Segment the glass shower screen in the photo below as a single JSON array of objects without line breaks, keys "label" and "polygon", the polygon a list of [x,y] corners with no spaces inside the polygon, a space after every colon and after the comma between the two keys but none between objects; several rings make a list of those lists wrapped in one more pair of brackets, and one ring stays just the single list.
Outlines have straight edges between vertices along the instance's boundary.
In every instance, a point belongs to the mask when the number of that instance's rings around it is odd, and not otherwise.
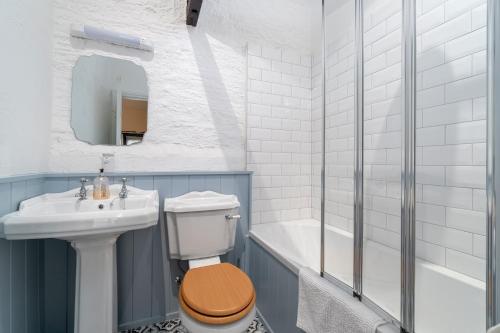
[{"label": "glass shower screen", "polygon": [[364,86],[364,160],[363,167],[364,205],[363,224],[364,228],[363,261],[363,294],[373,302],[398,320],[400,315],[400,279],[401,212],[401,148],[402,144],[401,129],[401,42],[402,38],[401,27],[401,1],[373,0],[363,0]]},{"label": "glass shower screen", "polygon": [[416,182],[417,186],[416,209],[416,281],[415,328],[417,333],[434,333],[449,332],[460,333],[485,331],[485,288],[486,218],[485,214],[486,146],[486,1],[462,0],[443,2],[425,2],[425,6],[417,9],[417,77]]},{"label": "glass shower screen", "polygon": [[353,287],[353,181],[354,159],[354,82],[354,26],[355,20],[354,1],[340,0],[325,0],[325,6],[325,136],[325,193],[324,202],[325,208],[324,271],[349,286]]}]

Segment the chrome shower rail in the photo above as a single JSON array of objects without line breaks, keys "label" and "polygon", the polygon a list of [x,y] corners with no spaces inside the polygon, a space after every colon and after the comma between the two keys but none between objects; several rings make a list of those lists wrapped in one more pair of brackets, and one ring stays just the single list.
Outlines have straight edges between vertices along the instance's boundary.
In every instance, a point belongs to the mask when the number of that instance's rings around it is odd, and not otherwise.
[{"label": "chrome shower rail", "polygon": [[495,84],[496,78],[500,78],[497,73],[500,71],[500,63],[496,60],[500,55],[495,48],[496,42],[500,40],[500,35],[499,31],[500,27],[500,3],[496,0],[488,0],[487,6],[488,10],[487,27],[488,34],[487,41],[487,148],[486,179],[487,206],[486,217],[487,228],[486,257],[486,328],[490,328],[496,324],[499,317],[497,313],[497,300],[498,298],[496,284],[497,283],[496,268],[497,259],[496,252],[496,231],[497,219],[495,207],[497,203],[496,194],[496,167],[500,164],[495,160],[495,155],[500,159],[500,152],[496,151],[500,147],[495,144],[495,132],[500,130],[499,118],[495,116],[495,112],[499,112],[497,96],[500,92],[499,87]]},{"label": "chrome shower rail", "polygon": [[321,48],[322,55],[321,59],[322,63],[322,89],[321,103],[322,111],[322,130],[321,143],[322,147],[321,168],[321,182],[320,191],[321,209],[320,214],[321,222],[320,220],[321,231],[320,264],[320,273],[322,277],[325,270],[324,267],[325,255],[324,256],[325,239],[325,166],[326,160],[325,156],[326,138],[326,77],[326,25],[325,0],[322,0],[322,50]]},{"label": "chrome shower rail", "polygon": [[355,0],[355,79],[355,114],[354,145],[355,149],[354,174],[354,202],[353,213],[354,233],[353,288],[354,295],[361,298],[362,292],[363,251],[363,173],[364,158],[363,160],[364,148],[364,52],[363,37],[364,33],[363,26],[363,0]]},{"label": "chrome shower rail", "polygon": [[415,132],[416,120],[416,0],[402,0],[402,30],[403,34],[402,43],[403,58],[402,65],[402,141],[402,162],[401,185],[401,300],[401,327],[404,332],[413,333],[415,328],[415,203],[415,159],[416,136]]}]

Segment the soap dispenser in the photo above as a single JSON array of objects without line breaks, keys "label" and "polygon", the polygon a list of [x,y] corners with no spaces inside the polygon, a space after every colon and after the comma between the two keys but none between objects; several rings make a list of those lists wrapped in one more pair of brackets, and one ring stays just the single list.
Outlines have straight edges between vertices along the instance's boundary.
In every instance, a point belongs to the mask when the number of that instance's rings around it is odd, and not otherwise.
[{"label": "soap dispenser", "polygon": [[109,179],[103,175],[104,169],[102,168],[101,167],[99,175],[94,179],[93,190],[93,199],[96,200],[103,200],[108,199],[110,198],[110,194]]}]

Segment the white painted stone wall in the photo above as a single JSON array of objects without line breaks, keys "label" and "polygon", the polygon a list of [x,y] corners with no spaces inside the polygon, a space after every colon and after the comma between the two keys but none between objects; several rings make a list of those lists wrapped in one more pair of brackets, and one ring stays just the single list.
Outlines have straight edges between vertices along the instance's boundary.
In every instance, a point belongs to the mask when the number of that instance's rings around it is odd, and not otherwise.
[{"label": "white painted stone wall", "polygon": [[50,121],[51,99],[51,59],[52,13],[50,0],[25,1],[9,0],[1,0],[0,5],[0,31],[2,31],[2,45],[0,55],[0,177],[41,172],[46,170]]},{"label": "white painted stone wall", "polygon": [[280,48],[250,44],[248,48],[248,105],[247,128],[248,169],[254,172],[253,187],[252,221],[256,224],[310,218],[311,214],[311,58],[309,54],[303,54],[287,48]]},{"label": "white painted stone wall", "polygon": [[[139,0],[116,1],[110,0],[54,0],[54,76],[52,124],[50,147],[49,172],[97,171],[101,152],[115,153],[114,171],[239,170],[246,168],[246,98],[246,45],[249,40],[309,50],[310,46],[310,9],[308,0],[237,1],[205,0],[197,28],[185,27],[185,0],[157,0],[146,3]],[[69,124],[71,99],[71,70],[80,55],[98,54],[130,60],[146,68],[150,90],[150,107],[148,131],[142,144],[131,147],[92,146],[76,140]],[[75,39],[68,36],[72,23],[93,25],[135,35],[152,41],[155,46],[154,54],[94,42]]]}]

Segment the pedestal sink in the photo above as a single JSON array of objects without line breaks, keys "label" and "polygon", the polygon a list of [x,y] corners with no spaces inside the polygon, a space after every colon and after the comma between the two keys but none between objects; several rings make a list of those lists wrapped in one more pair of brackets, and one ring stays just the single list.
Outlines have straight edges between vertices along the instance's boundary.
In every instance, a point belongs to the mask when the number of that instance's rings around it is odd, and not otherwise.
[{"label": "pedestal sink", "polygon": [[111,198],[106,200],[92,200],[92,191],[90,187],[87,188],[89,199],[81,200],[74,195],[80,191],[76,189],[64,193],[46,194],[22,202],[18,211],[0,218],[0,237],[12,240],[53,238],[69,241],[77,254],[77,263],[75,301],[75,333],[110,333],[116,331],[116,253],[115,249],[117,236],[127,231],[145,228],[155,225],[158,221],[159,203],[157,191],[146,191],[131,187],[128,188],[128,196],[122,199],[118,196],[122,185],[111,185]]}]

